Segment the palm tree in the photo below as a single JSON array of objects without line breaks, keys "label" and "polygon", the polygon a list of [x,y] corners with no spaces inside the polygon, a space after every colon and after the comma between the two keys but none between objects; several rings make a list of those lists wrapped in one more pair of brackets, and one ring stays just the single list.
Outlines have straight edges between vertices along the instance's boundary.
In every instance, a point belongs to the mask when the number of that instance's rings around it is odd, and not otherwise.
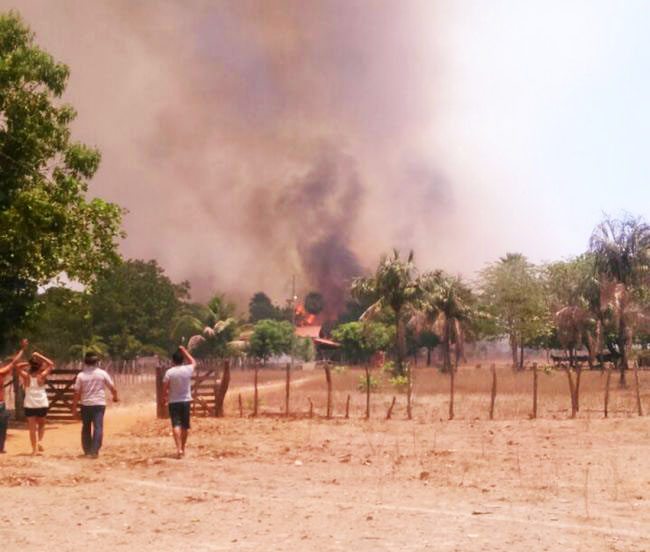
[{"label": "palm tree", "polygon": [[[360,316],[361,321],[370,318],[385,309],[389,309],[393,313],[396,333],[396,370],[398,374],[404,374],[403,360],[406,354],[406,342],[405,319],[408,311],[418,303],[423,291],[413,259],[412,250],[405,261],[401,259],[398,251],[394,249],[392,257],[382,257],[373,277],[354,279],[351,289],[351,293],[354,298],[361,301],[371,300],[373,304]],[[407,414],[411,418],[411,371],[407,370],[408,383],[407,396]]]},{"label": "palm tree", "polygon": [[419,324],[434,330],[440,337],[444,355],[443,371],[448,372],[452,370],[451,351],[451,344],[455,343],[455,361],[456,367],[463,354],[464,339],[466,328],[472,317],[474,300],[470,288],[464,284],[459,276],[449,276],[440,271],[424,274],[422,279],[424,292],[419,311],[414,318],[421,320]]},{"label": "palm tree", "polygon": [[354,298],[360,300],[372,298],[373,302],[360,317],[361,320],[368,319],[387,307],[393,313],[397,340],[396,353],[396,369],[399,374],[403,373],[403,360],[405,356],[406,345],[405,322],[405,313],[408,308],[416,304],[422,294],[422,290],[413,259],[412,250],[406,260],[401,260],[398,251],[394,250],[392,257],[382,257],[374,276],[355,279],[352,284],[351,293]]},{"label": "palm tree", "polygon": [[175,321],[173,328],[173,338],[176,343],[186,342],[189,350],[195,350],[207,343],[214,342],[220,350],[227,341],[233,338],[233,329],[237,322],[233,315],[235,306],[227,303],[222,296],[216,295],[205,305],[195,303],[187,305]]},{"label": "palm tree", "polygon": [[619,365],[621,386],[625,386],[625,371],[628,367],[628,356],[633,337],[636,316],[638,311],[634,304],[633,296],[640,286],[648,282],[650,275],[650,226],[641,219],[627,216],[621,220],[606,218],[596,227],[590,239],[589,247],[595,258],[595,272],[599,276],[601,285],[601,310],[611,309],[614,316],[617,338],[617,345],[620,356]]}]

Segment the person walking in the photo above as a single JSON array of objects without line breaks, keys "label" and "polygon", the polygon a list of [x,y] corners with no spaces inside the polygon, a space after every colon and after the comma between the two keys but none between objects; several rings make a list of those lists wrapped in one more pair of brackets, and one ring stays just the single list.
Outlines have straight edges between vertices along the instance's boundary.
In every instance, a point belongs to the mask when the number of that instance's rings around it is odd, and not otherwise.
[{"label": "person walking", "polygon": [[45,420],[49,407],[49,403],[46,391],[46,381],[49,374],[54,367],[53,361],[38,352],[34,352],[30,358],[29,362],[18,365],[18,374],[22,382],[25,393],[24,402],[25,415],[28,421],[30,440],[32,448],[32,456],[44,451],[42,444],[45,427]]},{"label": "person walking", "polygon": [[74,386],[73,405],[73,412],[78,419],[77,405],[80,404],[80,415],[82,422],[81,440],[84,454],[91,458],[97,458],[103,441],[103,424],[106,405],[105,386],[111,391],[114,402],[119,402],[118,394],[113,381],[109,374],[98,366],[99,356],[93,352],[85,353],[83,370],[77,376]]},{"label": "person walking", "polygon": [[5,453],[5,444],[8,426],[9,416],[5,401],[5,391],[4,382],[5,376],[11,372],[18,362],[23,356],[28,344],[28,340],[24,339],[21,342],[19,351],[14,356],[10,362],[0,368],[0,454]]},{"label": "person walking", "polygon": [[173,436],[177,451],[177,458],[182,458],[185,454],[185,448],[190,427],[191,387],[191,381],[196,365],[196,361],[184,346],[180,346],[177,351],[173,353],[172,358],[174,366],[167,371],[163,378],[163,400],[167,403],[173,432]]}]

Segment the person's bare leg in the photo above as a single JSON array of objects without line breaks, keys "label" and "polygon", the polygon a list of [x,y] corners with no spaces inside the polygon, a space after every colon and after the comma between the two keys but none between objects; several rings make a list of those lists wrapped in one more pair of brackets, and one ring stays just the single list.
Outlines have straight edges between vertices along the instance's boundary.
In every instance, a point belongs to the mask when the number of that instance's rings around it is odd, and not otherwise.
[{"label": "person's bare leg", "polygon": [[45,428],[45,419],[46,418],[41,417],[37,418],[38,430],[38,443],[37,447],[40,452],[44,451],[44,448],[42,444]]},{"label": "person's bare leg", "polygon": [[183,428],[181,430],[181,454],[184,455],[185,453],[185,447],[187,440],[188,434],[188,430]]},{"label": "person's bare leg", "polygon": [[182,452],[183,450],[181,432],[182,434],[182,428],[179,426],[174,426],[173,428],[173,432],[174,440],[177,450],[177,454],[179,458],[182,457]]},{"label": "person's bare leg", "polygon": [[37,435],[37,425],[36,418],[32,416],[28,417],[28,421],[30,440],[32,448],[32,455],[36,455],[37,451],[38,442]]}]

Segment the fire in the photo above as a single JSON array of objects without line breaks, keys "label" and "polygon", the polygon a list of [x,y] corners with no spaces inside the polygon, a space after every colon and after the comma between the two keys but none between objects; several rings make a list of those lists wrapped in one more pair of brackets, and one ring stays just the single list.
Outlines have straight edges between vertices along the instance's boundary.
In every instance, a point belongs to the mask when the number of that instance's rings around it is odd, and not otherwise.
[{"label": "fire", "polygon": [[315,324],[316,320],[316,316],[312,314],[307,312],[302,304],[297,304],[294,310],[296,322],[296,326],[310,326]]}]

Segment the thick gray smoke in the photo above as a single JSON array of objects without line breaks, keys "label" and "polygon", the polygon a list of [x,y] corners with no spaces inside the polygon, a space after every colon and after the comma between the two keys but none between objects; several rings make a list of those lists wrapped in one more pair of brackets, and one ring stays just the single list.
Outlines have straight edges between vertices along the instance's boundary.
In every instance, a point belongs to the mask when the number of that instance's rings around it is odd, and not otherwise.
[{"label": "thick gray smoke", "polygon": [[279,303],[289,296],[292,274],[297,276],[299,296],[312,289],[324,293],[330,314],[340,307],[350,279],[375,264],[379,256],[393,247],[414,248],[421,265],[446,266],[441,254],[455,249],[443,240],[430,238],[442,229],[458,237],[459,232],[452,222],[457,201],[439,163],[432,138],[437,100],[438,62],[434,45],[438,18],[429,1],[314,2],[292,1],[182,2],[80,1],[0,0],[0,8],[16,7],[37,34],[37,41],[72,68],[66,99],[79,110],[74,137],[99,147],[103,155],[102,166],[91,186],[91,192],[119,203],[129,209],[125,224],[128,237],[121,248],[126,257],[156,258],[174,280],[190,279],[195,299],[204,299],[214,292],[227,292],[244,306],[252,293],[263,289]]},{"label": "thick gray smoke", "polygon": [[277,203],[277,211],[291,223],[302,268],[310,286],[323,294],[325,301],[324,317],[333,317],[343,307],[347,290],[352,279],[364,273],[355,253],[350,249],[350,236],[357,223],[362,202],[363,189],[360,183],[353,160],[332,149],[325,149],[314,167],[302,178],[296,179],[288,188],[285,195],[280,197]]}]

